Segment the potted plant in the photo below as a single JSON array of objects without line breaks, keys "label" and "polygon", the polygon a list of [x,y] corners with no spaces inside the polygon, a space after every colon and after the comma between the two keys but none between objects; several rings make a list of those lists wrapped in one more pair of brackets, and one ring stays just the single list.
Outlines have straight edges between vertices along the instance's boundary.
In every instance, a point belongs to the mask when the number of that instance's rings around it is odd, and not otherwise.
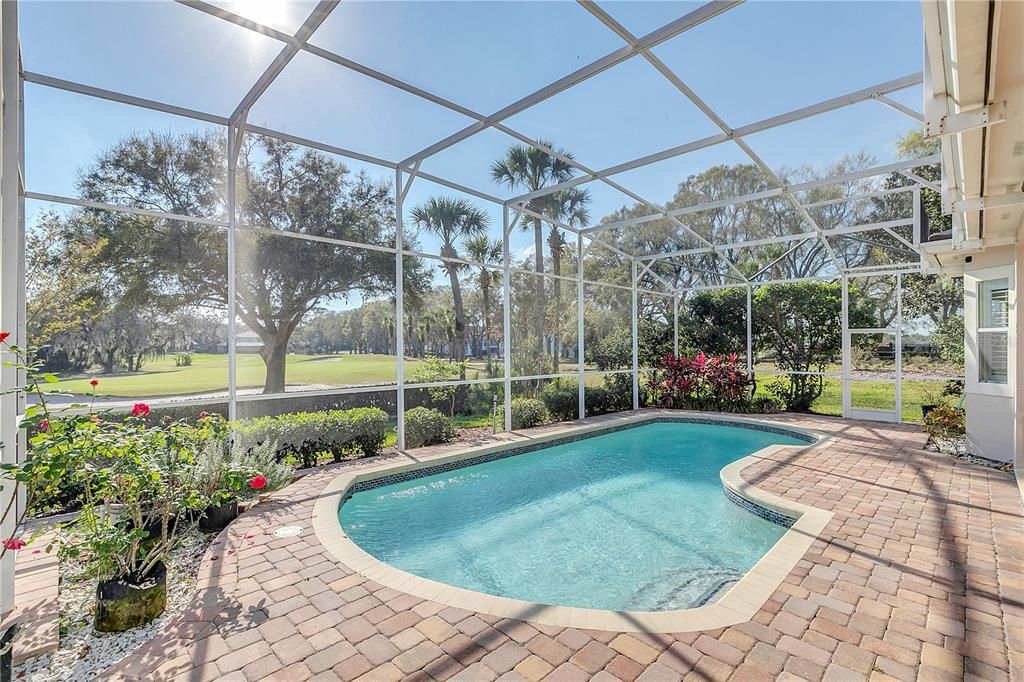
[{"label": "potted plant", "polygon": [[[34,351],[6,345],[6,333],[0,333],[0,342],[17,360],[11,363],[26,372],[27,386],[13,390],[36,395],[37,403],[27,407],[21,426],[29,432],[30,457],[21,464],[5,464],[2,468],[3,479],[24,486],[29,500],[16,524],[20,526],[35,494],[63,478],[72,478],[79,484],[81,511],[73,520],[55,526],[57,548],[62,559],[74,559],[84,575],[97,580],[95,627],[100,632],[116,632],[144,625],[160,614],[166,606],[166,562],[187,526],[179,521],[201,508],[202,499],[193,485],[195,464],[194,435],[186,424],[176,423],[160,427],[147,425],[148,405],[137,403],[128,417],[94,413],[91,405],[71,405],[69,409],[56,414],[50,409],[44,387],[58,380],[43,371]],[[4,551],[25,545],[22,537],[5,538]],[[90,381],[94,395],[99,380]]]},{"label": "potted plant", "polygon": [[233,442],[230,436],[227,422],[221,416],[203,414],[200,418],[201,429],[205,437],[198,450],[197,463],[198,488],[205,499],[206,508],[199,520],[199,529],[205,532],[220,532],[238,516],[239,502],[243,496],[257,493],[267,486],[268,480],[261,471],[252,465],[246,455],[245,449]]}]

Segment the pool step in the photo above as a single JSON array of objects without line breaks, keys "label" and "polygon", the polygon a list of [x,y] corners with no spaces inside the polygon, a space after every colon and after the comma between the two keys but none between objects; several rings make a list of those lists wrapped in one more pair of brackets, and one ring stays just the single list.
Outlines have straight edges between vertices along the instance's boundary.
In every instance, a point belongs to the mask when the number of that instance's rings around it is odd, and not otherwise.
[{"label": "pool step", "polygon": [[706,567],[695,569],[685,569],[669,571],[639,588],[633,595],[631,602],[638,605],[640,609],[657,611],[693,608],[712,602],[743,577],[744,571],[726,567]]}]

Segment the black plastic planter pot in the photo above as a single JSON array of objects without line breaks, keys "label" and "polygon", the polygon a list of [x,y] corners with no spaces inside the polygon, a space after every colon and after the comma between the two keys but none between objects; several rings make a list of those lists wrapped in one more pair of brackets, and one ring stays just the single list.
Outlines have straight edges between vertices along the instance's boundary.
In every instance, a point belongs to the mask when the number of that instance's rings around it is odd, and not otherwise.
[{"label": "black plastic planter pot", "polygon": [[133,576],[124,579],[100,582],[97,587],[97,594],[94,627],[97,632],[121,632],[148,624],[165,610],[167,601],[166,568],[163,563],[158,563],[145,577]]},{"label": "black plastic planter pot", "polygon": [[935,409],[939,405],[935,404],[921,404],[922,419],[926,419],[931,411]]},{"label": "black plastic planter pot", "polygon": [[[161,518],[154,518],[142,528],[148,533],[147,540],[155,540],[162,539],[163,535],[163,524]],[[173,534],[177,524],[177,516],[171,516],[168,520],[167,531]]]},{"label": "black plastic planter pot", "polygon": [[199,527],[202,532],[220,532],[238,516],[238,501],[234,500],[220,505],[208,507],[199,521]]}]

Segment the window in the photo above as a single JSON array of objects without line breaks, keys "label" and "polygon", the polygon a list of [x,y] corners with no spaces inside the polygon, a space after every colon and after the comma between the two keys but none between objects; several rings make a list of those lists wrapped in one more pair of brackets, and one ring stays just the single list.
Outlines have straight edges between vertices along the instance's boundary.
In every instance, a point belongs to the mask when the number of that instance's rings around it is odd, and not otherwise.
[{"label": "window", "polygon": [[1009,297],[1008,278],[980,282],[979,289],[978,334],[979,362],[979,382],[1005,384],[1008,379],[1008,349]]}]

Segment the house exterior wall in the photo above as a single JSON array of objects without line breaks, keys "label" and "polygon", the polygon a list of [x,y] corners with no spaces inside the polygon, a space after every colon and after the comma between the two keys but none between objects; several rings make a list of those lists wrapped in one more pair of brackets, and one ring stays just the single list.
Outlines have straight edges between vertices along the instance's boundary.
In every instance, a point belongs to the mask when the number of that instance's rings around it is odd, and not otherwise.
[{"label": "house exterior wall", "polygon": [[[1015,247],[1007,247],[984,252],[973,257],[971,263],[965,263],[964,271],[965,321],[965,405],[967,417],[967,439],[969,452],[994,460],[1010,462],[1020,457],[1020,421],[1017,397],[1020,385],[1019,350],[1017,341],[1020,312],[1017,302],[1017,285],[1020,266]],[[989,383],[981,380],[979,337],[979,296],[985,281],[1007,278],[1009,284],[1008,351],[1007,379],[1005,383]]]},{"label": "house exterior wall", "polygon": [[[1018,332],[1016,346],[1014,350],[1016,358],[1016,382],[1017,392],[1015,398],[1014,461],[1014,469],[1016,473],[1019,488],[1024,492],[1024,354],[1022,350],[1024,331],[1024,304],[1016,305],[1016,312],[1015,319]],[[1024,282],[1024,239],[1018,242],[1016,253],[1016,283]]]}]

